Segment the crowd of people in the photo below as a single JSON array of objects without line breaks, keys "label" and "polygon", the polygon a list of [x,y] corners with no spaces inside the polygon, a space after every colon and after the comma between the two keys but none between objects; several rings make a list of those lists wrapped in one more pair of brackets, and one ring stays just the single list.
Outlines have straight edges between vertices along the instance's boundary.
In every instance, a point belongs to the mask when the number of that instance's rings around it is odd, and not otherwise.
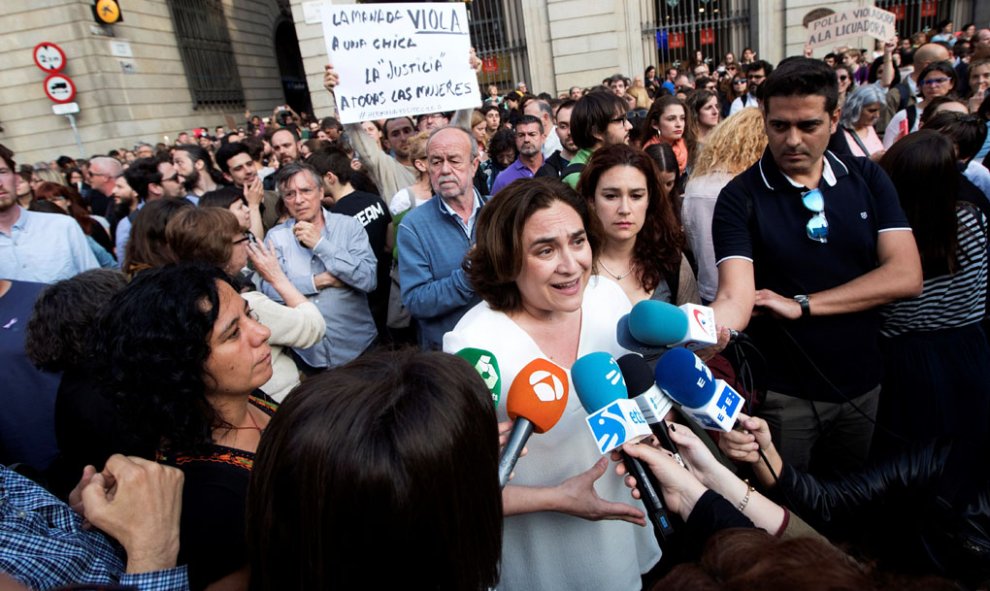
[{"label": "crowd of people", "polygon": [[[423,588],[438,589],[970,589],[990,586],[990,348],[986,334],[990,203],[990,30],[948,23],[909,39],[768,63],[750,50],[680,65],[553,94],[487,87],[477,109],[341,124],[334,109],[322,120],[280,104],[268,118],[246,112],[243,128],[182,131],[175,142],[17,167],[13,151],[0,144],[0,343],[7,375],[0,425],[0,574],[35,589],[80,583],[143,589]],[[496,466],[515,419],[505,405],[534,359],[547,359],[564,373],[588,353],[628,354],[630,346],[615,327],[643,301],[711,306],[719,341],[697,352],[710,369],[740,389],[749,401],[739,430],[710,434],[675,409],[664,418],[680,455],[651,438],[621,449],[647,466],[675,522],[675,536],[661,539],[647,526],[644,485],[597,448],[576,394],[554,427],[531,438],[508,485],[500,489]],[[496,381],[456,355],[473,349],[497,359]],[[334,104],[338,72],[327,64],[323,82]]]}]

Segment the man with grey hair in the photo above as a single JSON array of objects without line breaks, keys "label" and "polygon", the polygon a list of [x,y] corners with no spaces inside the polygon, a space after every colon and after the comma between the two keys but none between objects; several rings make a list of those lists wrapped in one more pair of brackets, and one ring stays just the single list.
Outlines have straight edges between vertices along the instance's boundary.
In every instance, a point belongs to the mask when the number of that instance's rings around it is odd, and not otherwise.
[{"label": "man with grey hair", "polygon": [[89,166],[89,181],[90,188],[83,197],[90,207],[92,214],[109,218],[112,212],[113,204],[112,194],[114,190],[117,178],[122,172],[122,165],[116,158],[105,156],[91,158]]},{"label": "man with grey hair", "polygon": [[553,110],[549,102],[543,99],[538,98],[528,102],[524,108],[524,115],[531,115],[540,119],[544,132],[544,143],[542,149],[543,158],[548,158],[557,151],[562,149],[561,143],[557,133],[553,117]]},{"label": "man with grey hair", "polygon": [[[353,217],[329,212],[322,208],[324,192],[321,176],[310,165],[293,161],[279,169],[275,179],[279,194],[291,218],[268,231],[266,242],[274,249],[283,271],[292,284],[319,308],[326,322],[326,331],[319,343],[306,349],[294,349],[297,356],[314,373],[322,369],[335,367],[355,359],[376,341],[377,331],[368,305],[367,294],[375,289],[377,260],[361,223]],[[273,300],[283,301],[274,285],[261,280],[260,289]]]},{"label": "man with grey hair", "polygon": [[426,349],[441,349],[443,335],[452,329],[464,313],[479,301],[461,266],[465,255],[475,240],[475,224],[478,212],[485,201],[474,188],[472,181],[480,161],[477,144],[468,130],[457,127],[446,127],[433,131],[427,143],[427,162],[434,198],[409,212],[401,221],[397,234],[399,256],[399,275],[402,301],[418,325],[420,345]]}]

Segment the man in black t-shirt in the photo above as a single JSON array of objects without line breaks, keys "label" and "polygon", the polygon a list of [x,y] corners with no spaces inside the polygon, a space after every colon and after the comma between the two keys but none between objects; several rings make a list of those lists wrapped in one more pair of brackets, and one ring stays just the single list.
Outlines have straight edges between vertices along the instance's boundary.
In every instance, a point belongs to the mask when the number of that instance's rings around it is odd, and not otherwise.
[{"label": "man in black t-shirt", "polygon": [[731,181],[719,195],[713,218],[713,240],[720,281],[713,306],[718,324],[748,332],[768,360],[767,398],[757,412],[770,423],[776,445],[786,462],[805,471],[812,462],[825,469],[847,469],[864,463],[870,447],[883,369],[877,341],[880,325],[879,306],[894,300],[918,295],[923,285],[918,249],[892,183],[880,168],[867,159],[833,155],[825,150],[839,118],[835,72],[818,60],[789,57],[764,82],[764,114],[769,145],[761,160]]},{"label": "man in black t-shirt", "polygon": [[323,180],[326,198],[324,205],[335,213],[351,216],[360,221],[368,235],[372,250],[377,258],[377,267],[376,271],[378,283],[376,289],[368,294],[368,301],[380,338],[387,339],[388,332],[386,328],[388,298],[391,282],[389,276],[393,238],[391,213],[379,195],[355,190],[351,184],[351,178],[354,172],[351,166],[351,158],[342,150],[315,151],[307,160],[317,171]]}]

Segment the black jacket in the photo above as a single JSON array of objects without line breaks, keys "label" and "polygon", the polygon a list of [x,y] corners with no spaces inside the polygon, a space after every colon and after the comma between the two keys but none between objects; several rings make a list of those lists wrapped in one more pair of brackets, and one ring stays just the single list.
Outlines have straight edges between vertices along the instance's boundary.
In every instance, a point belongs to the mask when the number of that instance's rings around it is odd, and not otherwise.
[{"label": "black jacket", "polygon": [[902,572],[935,574],[956,579],[971,585],[990,579],[990,453],[987,444],[959,440],[931,440],[836,481],[825,482],[785,466],[774,493],[797,514],[821,531],[846,539],[855,539],[884,565]]}]

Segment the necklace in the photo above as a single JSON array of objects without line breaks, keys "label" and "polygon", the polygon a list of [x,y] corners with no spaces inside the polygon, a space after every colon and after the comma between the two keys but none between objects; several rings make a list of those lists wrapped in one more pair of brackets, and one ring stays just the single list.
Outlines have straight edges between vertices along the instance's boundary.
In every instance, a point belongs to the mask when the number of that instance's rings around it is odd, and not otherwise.
[{"label": "necklace", "polygon": [[609,273],[616,281],[620,281],[631,274],[634,269],[631,265],[629,269],[626,273],[620,275],[613,272],[606,266],[603,259],[599,257],[599,263],[605,271]]},{"label": "necklace", "polygon": [[247,412],[248,417],[253,425],[238,427],[232,427],[233,430],[253,429],[261,433],[263,430],[258,424],[251,413],[249,408]]}]

